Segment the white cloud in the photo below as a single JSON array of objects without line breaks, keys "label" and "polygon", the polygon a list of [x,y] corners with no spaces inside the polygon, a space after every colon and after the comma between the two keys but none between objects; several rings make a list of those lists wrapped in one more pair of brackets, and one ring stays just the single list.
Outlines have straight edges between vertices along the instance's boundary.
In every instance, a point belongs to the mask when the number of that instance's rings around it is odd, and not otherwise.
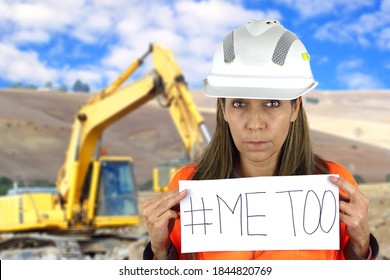
[{"label": "white cloud", "polygon": [[232,1],[213,0],[200,2],[190,1],[175,1],[173,5],[168,6],[169,1],[159,1],[146,4],[130,11],[127,17],[119,19],[115,28],[118,38],[117,45],[111,47],[109,53],[102,59],[103,64],[118,69],[123,69],[128,66],[129,61],[138,57],[145,52],[150,42],[154,42],[167,47],[172,50],[189,83],[199,85],[206,74],[216,46],[229,31],[242,25],[247,20],[253,18],[271,18],[282,19],[281,14],[275,10],[247,10],[240,5],[232,3]]},{"label": "white cloud", "polygon": [[55,43],[51,45],[50,49],[46,52],[47,56],[55,58],[55,57],[59,57],[63,55],[66,51],[63,40],[59,39],[55,42]]},{"label": "white cloud", "polygon": [[84,67],[86,68],[78,69],[69,69],[63,70],[61,74],[63,82],[71,87],[72,86],[73,86],[76,80],[79,79],[84,83],[87,83],[90,87],[92,89],[101,88],[102,86],[102,78],[103,74],[101,70],[102,69],[98,69],[95,67]]},{"label": "white cloud", "polygon": [[104,13],[95,12],[91,11],[91,13],[85,16],[79,24],[74,26],[73,31],[73,36],[79,40],[86,43],[92,44],[97,42],[101,38],[110,33],[112,28],[113,24],[109,16]]},{"label": "white cloud", "polygon": [[381,31],[378,36],[378,44],[381,49],[386,50],[390,50],[390,28],[386,28]]},{"label": "white cloud", "polygon": [[187,48],[182,52],[188,55],[199,57],[210,58],[211,58],[216,48],[216,45],[221,42],[221,39],[219,38],[204,36],[198,36],[191,39],[190,40],[191,44],[187,44]]},{"label": "white cloud", "polygon": [[339,77],[339,79],[348,89],[355,90],[376,89],[382,89],[383,85],[378,79],[371,75],[361,72],[349,72],[351,73],[346,73],[342,76]]},{"label": "white cloud", "polygon": [[43,3],[30,3],[26,2],[22,3],[16,3],[10,3],[8,7],[9,15],[9,19],[14,21],[16,23],[21,27],[30,27],[39,28],[37,27],[45,28],[49,22],[53,22],[49,26],[51,28],[58,23],[58,21],[54,22],[55,16],[54,12],[52,7],[48,6]]},{"label": "white cloud", "polygon": [[355,42],[363,46],[373,46],[388,50],[390,49],[388,42],[388,32],[387,30],[390,23],[390,0],[383,0],[378,10],[363,13],[359,16],[352,18],[346,17],[342,17],[338,20],[334,20],[326,23],[317,30],[314,36],[320,40],[325,40],[338,43],[350,43],[355,44]]},{"label": "white cloud", "polygon": [[[50,34],[47,36],[61,35],[65,34],[70,37],[74,37],[79,40],[88,43],[95,43],[97,36],[111,31],[112,22],[115,15],[109,10],[95,5],[95,2],[84,0],[69,0],[65,1],[49,0],[29,0],[21,2],[19,1],[3,3],[0,6],[1,15],[0,20],[5,28],[13,32],[8,36],[11,42],[20,43],[37,43],[46,42],[49,40],[36,40],[36,32]],[[25,36],[30,33],[31,36]]]},{"label": "white cloud", "polygon": [[181,67],[184,76],[190,88],[196,88],[201,89],[203,80],[206,76],[210,68],[210,61],[205,59],[200,59],[196,57],[188,57],[190,58],[184,60],[178,61],[179,67]]},{"label": "white cloud", "polygon": [[337,68],[338,71],[340,72],[344,72],[355,69],[361,68],[363,65],[363,61],[360,59],[352,59],[354,60],[349,60],[339,64]]},{"label": "white cloud", "polygon": [[198,2],[192,1],[179,1],[176,7],[178,16],[178,23],[185,33],[187,35],[192,37],[201,34],[205,34],[222,38],[233,28],[236,28],[240,26],[250,19],[257,19],[268,18],[280,20],[282,19],[282,15],[277,10],[247,10],[242,6],[230,1],[216,0]]},{"label": "white cloud", "polygon": [[345,15],[347,13],[358,10],[363,8],[370,7],[374,5],[376,1],[374,0],[325,0],[277,0],[276,2],[280,3],[285,4],[291,8],[296,10],[305,18],[311,18],[316,17],[320,15],[335,14]]},{"label": "white cloud", "polygon": [[48,81],[54,81],[57,77],[56,70],[46,66],[39,59],[36,53],[27,51],[21,51],[13,46],[5,44],[0,44],[0,74],[3,78],[13,82],[17,82],[21,81],[29,83],[35,83],[42,84]]},{"label": "white cloud", "polygon": [[5,38],[9,42],[13,42],[17,44],[22,44],[27,42],[32,43],[44,43],[49,42],[50,38],[50,33],[47,32],[43,30],[37,29],[32,29],[28,30],[22,30],[10,35]]},{"label": "white cloud", "polygon": [[[240,26],[247,20],[251,18],[274,18],[281,19],[282,17],[280,13],[274,10],[266,11],[260,11],[246,10],[242,6],[231,3],[231,1],[213,0],[200,2],[190,1],[167,1],[147,2],[142,6],[138,5],[135,9],[129,11],[128,16],[117,19],[116,31],[119,38],[119,43],[129,46],[136,46],[143,45],[152,41],[158,41],[178,50],[189,44],[191,39],[203,37],[222,38],[233,28]],[[166,3],[173,3],[169,7]]]},{"label": "white cloud", "polygon": [[[76,13],[70,9],[78,10],[78,1],[73,0],[69,1],[37,1],[29,0],[31,1],[15,2],[4,2],[0,7],[1,14],[0,19],[3,28],[12,32],[13,36],[9,36],[9,38],[13,38],[20,39],[16,42],[21,43],[20,38],[23,37],[24,41],[22,42],[36,42],[35,36],[37,32],[43,33],[56,32],[63,32],[72,22]],[[31,37],[25,36],[29,32],[31,32]],[[17,33],[22,33],[24,36],[22,36]],[[66,2],[67,4],[61,3]]]},{"label": "white cloud", "polygon": [[[129,65],[130,61],[130,59],[135,59],[139,57],[142,53],[138,53],[127,47],[115,46],[109,52],[102,60],[102,64],[110,68],[123,69]],[[126,58],[130,58],[128,62]]]},{"label": "white cloud", "polygon": [[319,57],[314,58],[313,56],[313,60],[315,59],[318,64],[321,65],[327,64],[331,61],[330,60],[328,56],[321,56]]},{"label": "white cloud", "polygon": [[[273,18],[281,20],[283,16],[276,10],[246,10],[240,1],[224,0],[196,1],[180,0],[176,1],[160,0],[153,1],[123,0],[112,1],[108,0],[69,0],[65,1],[49,0],[22,0],[0,2],[0,26],[2,30],[1,42],[14,45],[14,56],[17,61],[22,61],[27,55],[30,59],[24,59],[24,68],[38,69],[45,81],[53,78],[53,83],[62,82],[54,79],[73,82],[75,75],[82,75],[86,81],[100,86],[109,77],[124,70],[131,62],[145,52],[151,42],[156,42],[170,48],[190,83],[201,84],[201,80],[207,73],[210,61],[216,46],[229,31],[240,26],[247,20],[253,18]],[[95,60],[100,61],[100,65],[62,65],[51,59],[54,55],[74,58],[73,54],[77,54],[83,44],[88,44],[89,48],[95,44],[99,44],[101,50],[108,49]],[[33,52],[39,45],[40,51],[45,48],[45,56]],[[28,77],[32,82],[41,83],[41,78]],[[28,54],[18,50],[27,47],[31,50]],[[5,66],[0,71],[7,71]],[[93,74],[93,70],[101,72]]]},{"label": "white cloud", "polygon": [[357,90],[364,89],[382,89],[384,86],[382,82],[372,74],[369,72],[368,67],[365,67],[365,63],[360,59],[354,59],[356,60],[351,60],[341,63],[337,68],[337,79],[341,84],[349,89]]},{"label": "white cloud", "polygon": [[45,65],[39,58],[37,53],[30,51],[22,51],[11,45],[0,43],[0,57],[2,58],[0,61],[0,76],[4,79],[14,83],[15,82],[31,83],[40,86],[51,80],[56,85],[64,83],[71,87],[78,78],[89,84],[91,88],[100,88],[106,85],[101,83],[104,81],[105,73],[106,69],[102,69],[95,66],[82,66],[79,68],[69,68],[68,66],[64,66],[61,68],[55,68]]}]

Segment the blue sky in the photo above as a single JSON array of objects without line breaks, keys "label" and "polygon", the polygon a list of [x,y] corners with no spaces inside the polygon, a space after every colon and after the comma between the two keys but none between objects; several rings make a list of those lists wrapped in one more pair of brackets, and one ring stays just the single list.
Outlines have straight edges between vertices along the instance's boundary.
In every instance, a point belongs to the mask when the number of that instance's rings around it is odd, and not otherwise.
[{"label": "blue sky", "polygon": [[208,1],[180,0],[175,1],[153,0],[0,0],[0,87],[6,87],[15,82],[31,83],[41,87],[50,80],[55,86],[64,83],[70,88],[77,78],[89,84],[92,89],[100,89],[106,86],[114,79],[135,59],[142,55],[147,49],[150,42],[154,42],[164,45],[172,50],[185,76],[190,88],[199,88],[210,67],[213,54],[217,46],[228,32],[242,25],[249,19],[277,19],[286,27],[296,33],[303,42],[311,55],[312,72],[319,83],[318,90],[373,89],[390,89],[390,0],[241,0],[212,0]]}]

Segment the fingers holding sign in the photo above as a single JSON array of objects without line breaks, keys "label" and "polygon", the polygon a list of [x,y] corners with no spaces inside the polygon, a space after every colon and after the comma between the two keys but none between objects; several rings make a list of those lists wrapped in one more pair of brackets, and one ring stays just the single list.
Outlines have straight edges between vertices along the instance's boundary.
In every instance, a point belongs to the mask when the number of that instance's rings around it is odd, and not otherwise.
[{"label": "fingers holding sign", "polygon": [[153,252],[157,259],[164,259],[167,254],[167,249],[170,240],[169,236],[172,229],[172,221],[178,218],[178,206],[180,202],[187,194],[186,190],[181,192],[177,189],[159,195],[148,200],[144,204],[143,213]]},{"label": "fingers holding sign", "polygon": [[356,253],[363,258],[367,257],[369,250],[369,243],[370,233],[368,221],[368,211],[369,199],[355,187],[344,179],[331,176],[330,181],[342,190],[347,193],[347,196],[340,194],[340,202],[339,206],[340,210],[340,221],[346,225],[348,235]]}]

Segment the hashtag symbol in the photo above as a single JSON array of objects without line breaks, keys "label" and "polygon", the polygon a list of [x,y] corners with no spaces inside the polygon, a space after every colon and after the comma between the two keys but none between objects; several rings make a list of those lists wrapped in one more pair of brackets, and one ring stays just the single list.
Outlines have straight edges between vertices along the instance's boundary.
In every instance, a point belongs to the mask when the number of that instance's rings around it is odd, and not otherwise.
[{"label": "hashtag symbol", "polygon": [[[191,196],[190,198],[190,210],[185,210],[184,213],[191,213],[191,222],[190,224],[186,224],[183,226],[190,226],[192,231],[192,234],[194,234],[194,227],[197,226],[203,226],[204,230],[204,234],[206,235],[207,231],[207,226],[212,225],[212,223],[210,223],[206,222],[206,211],[211,211],[214,209],[206,209],[204,203],[203,196],[201,199],[202,203],[202,207],[199,209],[193,209],[193,204]],[[200,216],[202,218],[203,216],[203,222],[198,223],[194,223],[194,216],[199,217],[199,216],[200,215],[195,215],[193,214],[197,212],[198,213],[204,214]]]}]

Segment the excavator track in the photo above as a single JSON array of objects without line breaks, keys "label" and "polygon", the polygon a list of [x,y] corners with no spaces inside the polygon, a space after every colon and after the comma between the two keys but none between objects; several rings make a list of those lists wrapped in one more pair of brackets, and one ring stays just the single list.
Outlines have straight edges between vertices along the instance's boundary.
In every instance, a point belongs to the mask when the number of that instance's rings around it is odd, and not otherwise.
[{"label": "excavator track", "polygon": [[66,239],[68,240],[56,240],[56,246],[60,254],[60,259],[66,259],[70,260],[73,259],[80,260],[78,259],[83,259],[82,253],[80,249],[79,243],[73,240],[72,240]]},{"label": "excavator track", "polygon": [[92,236],[64,236],[45,234],[18,234],[0,239],[0,259],[5,260],[46,260],[50,259],[55,260],[71,260],[94,259],[142,259],[142,252],[148,241],[148,236],[145,234],[99,234]]},{"label": "excavator track", "polygon": [[19,235],[4,240],[0,242],[0,259],[76,259],[82,259],[83,257],[78,242],[67,238],[45,235],[40,236],[30,235]]}]

